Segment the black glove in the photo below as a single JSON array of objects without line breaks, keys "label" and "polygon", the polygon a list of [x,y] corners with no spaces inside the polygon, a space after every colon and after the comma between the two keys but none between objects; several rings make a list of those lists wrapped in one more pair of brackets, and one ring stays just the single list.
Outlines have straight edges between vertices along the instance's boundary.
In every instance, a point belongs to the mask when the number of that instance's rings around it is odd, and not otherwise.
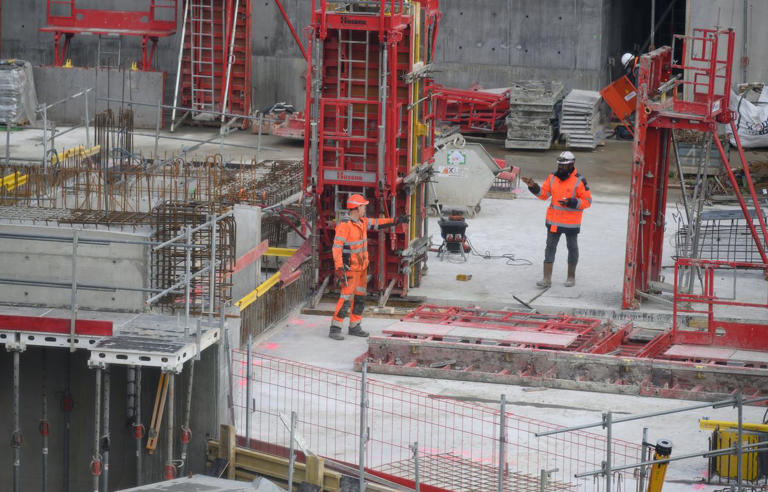
[{"label": "black glove", "polygon": [[540,194],[541,190],[540,186],[536,183],[535,182],[532,186],[528,186],[529,191],[533,194],[537,196]]},{"label": "black glove", "polygon": [[402,215],[398,217],[397,217],[395,221],[395,223],[396,225],[410,222],[410,216],[408,215]]},{"label": "black glove", "polygon": [[578,206],[578,200],[574,198],[567,198],[569,199],[564,199],[559,202],[562,206],[576,209]]},{"label": "black glove", "polygon": [[342,285],[346,285],[347,283],[346,273],[346,269],[341,267],[340,268],[336,268],[334,271],[334,276],[336,284],[340,286]]}]

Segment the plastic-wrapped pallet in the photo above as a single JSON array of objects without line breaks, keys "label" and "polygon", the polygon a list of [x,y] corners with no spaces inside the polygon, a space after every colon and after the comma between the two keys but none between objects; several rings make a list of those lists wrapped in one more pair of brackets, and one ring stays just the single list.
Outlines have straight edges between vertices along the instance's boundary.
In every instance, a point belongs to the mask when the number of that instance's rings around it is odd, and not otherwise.
[{"label": "plastic-wrapped pallet", "polygon": [[510,111],[506,119],[507,133],[505,144],[506,149],[550,149],[557,128],[557,124],[563,93],[563,83],[558,81],[522,81],[514,84],[509,88]]},{"label": "plastic-wrapped pallet", "polygon": [[567,148],[582,148],[595,149],[601,138],[599,124],[600,117],[598,106],[602,97],[599,92],[574,89],[564,98],[560,126],[560,132],[564,135]]},{"label": "plastic-wrapped pallet", "polygon": [[31,123],[35,121],[35,113],[37,106],[37,101],[31,63],[20,60],[0,60],[0,123],[13,125]]}]

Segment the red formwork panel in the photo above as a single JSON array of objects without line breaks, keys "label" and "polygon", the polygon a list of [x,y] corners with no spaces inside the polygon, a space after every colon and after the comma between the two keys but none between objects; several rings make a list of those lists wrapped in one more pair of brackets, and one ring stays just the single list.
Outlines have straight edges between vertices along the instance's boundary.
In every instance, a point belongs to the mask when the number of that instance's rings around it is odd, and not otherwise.
[{"label": "red formwork panel", "polygon": [[418,285],[427,248],[420,244],[426,220],[426,178],[417,172],[432,161],[434,126],[429,119],[434,112],[428,97],[423,97],[430,81],[428,77],[407,80],[418,63],[430,64],[439,15],[434,1],[405,3],[393,1],[351,3],[345,9],[321,0],[313,3],[310,30],[305,129],[304,187],[314,197],[317,214],[317,242],[315,246],[319,257],[318,282],[333,272],[331,249],[336,223],[343,213],[347,195],[358,193],[364,195],[370,202],[367,213],[371,217],[395,217],[405,214],[412,215],[412,223],[369,234],[370,280],[368,287],[372,292],[383,292],[392,286],[392,291],[404,297],[410,285]]},{"label": "red formwork panel", "polygon": [[[0,330],[66,334],[70,333],[71,320],[67,318],[53,318],[33,316],[5,315],[0,313]],[[75,333],[79,335],[98,336],[110,337],[113,333],[113,324],[111,321],[89,320],[78,319],[75,323]]]},{"label": "red formwork panel", "polygon": [[[240,115],[249,115],[251,108],[251,20],[252,2],[248,0],[209,0],[213,17],[209,23],[205,13],[195,13],[193,9],[202,9],[202,2],[191,2],[188,8],[181,66],[181,82],[179,86],[180,107],[204,107],[211,104],[219,111]],[[195,72],[202,76],[214,75],[212,79],[198,78],[200,85],[207,92],[197,91],[197,100],[193,101],[192,80],[192,65],[194,61],[199,68]],[[232,64],[230,74],[229,94],[225,98],[228,61],[230,53],[231,44]],[[227,99],[226,108],[221,107]],[[193,37],[192,32],[200,33]]]}]

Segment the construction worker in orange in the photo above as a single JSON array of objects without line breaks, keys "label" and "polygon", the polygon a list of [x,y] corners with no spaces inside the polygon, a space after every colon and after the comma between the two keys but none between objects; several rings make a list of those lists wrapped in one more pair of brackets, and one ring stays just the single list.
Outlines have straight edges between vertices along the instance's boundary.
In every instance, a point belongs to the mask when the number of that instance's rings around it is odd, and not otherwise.
[{"label": "construction worker in orange", "polygon": [[351,194],[347,200],[347,213],[336,226],[332,250],[335,280],[340,287],[341,292],[331,323],[329,337],[335,340],[344,340],[341,332],[344,319],[349,317],[348,334],[353,336],[368,337],[369,333],[363,330],[361,326],[362,314],[364,310],[369,259],[367,248],[367,228],[376,230],[409,222],[410,217],[404,214],[396,219],[388,218],[367,218],[366,207],[369,203],[361,194]]},{"label": "construction worker in orange", "polygon": [[580,231],[583,210],[591,206],[592,196],[586,179],[580,175],[575,167],[575,155],[569,151],[563,151],[557,159],[557,171],[548,176],[540,187],[533,179],[526,177],[522,178],[532,193],[542,200],[552,199],[546,213],[547,238],[543,266],[543,278],[535,284],[541,288],[549,288],[552,283],[552,273],[556,250],[561,234],[565,234],[568,253],[568,271],[565,286],[570,287],[575,286],[575,273],[579,254],[577,238]]}]

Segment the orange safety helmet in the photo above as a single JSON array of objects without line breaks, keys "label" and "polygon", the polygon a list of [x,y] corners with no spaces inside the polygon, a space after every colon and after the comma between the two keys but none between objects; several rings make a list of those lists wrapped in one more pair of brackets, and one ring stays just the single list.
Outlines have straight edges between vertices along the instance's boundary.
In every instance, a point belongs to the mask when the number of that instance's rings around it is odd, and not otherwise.
[{"label": "orange safety helmet", "polygon": [[354,194],[349,196],[347,202],[347,209],[351,210],[357,208],[362,205],[366,205],[369,203],[362,195],[358,194]]}]

